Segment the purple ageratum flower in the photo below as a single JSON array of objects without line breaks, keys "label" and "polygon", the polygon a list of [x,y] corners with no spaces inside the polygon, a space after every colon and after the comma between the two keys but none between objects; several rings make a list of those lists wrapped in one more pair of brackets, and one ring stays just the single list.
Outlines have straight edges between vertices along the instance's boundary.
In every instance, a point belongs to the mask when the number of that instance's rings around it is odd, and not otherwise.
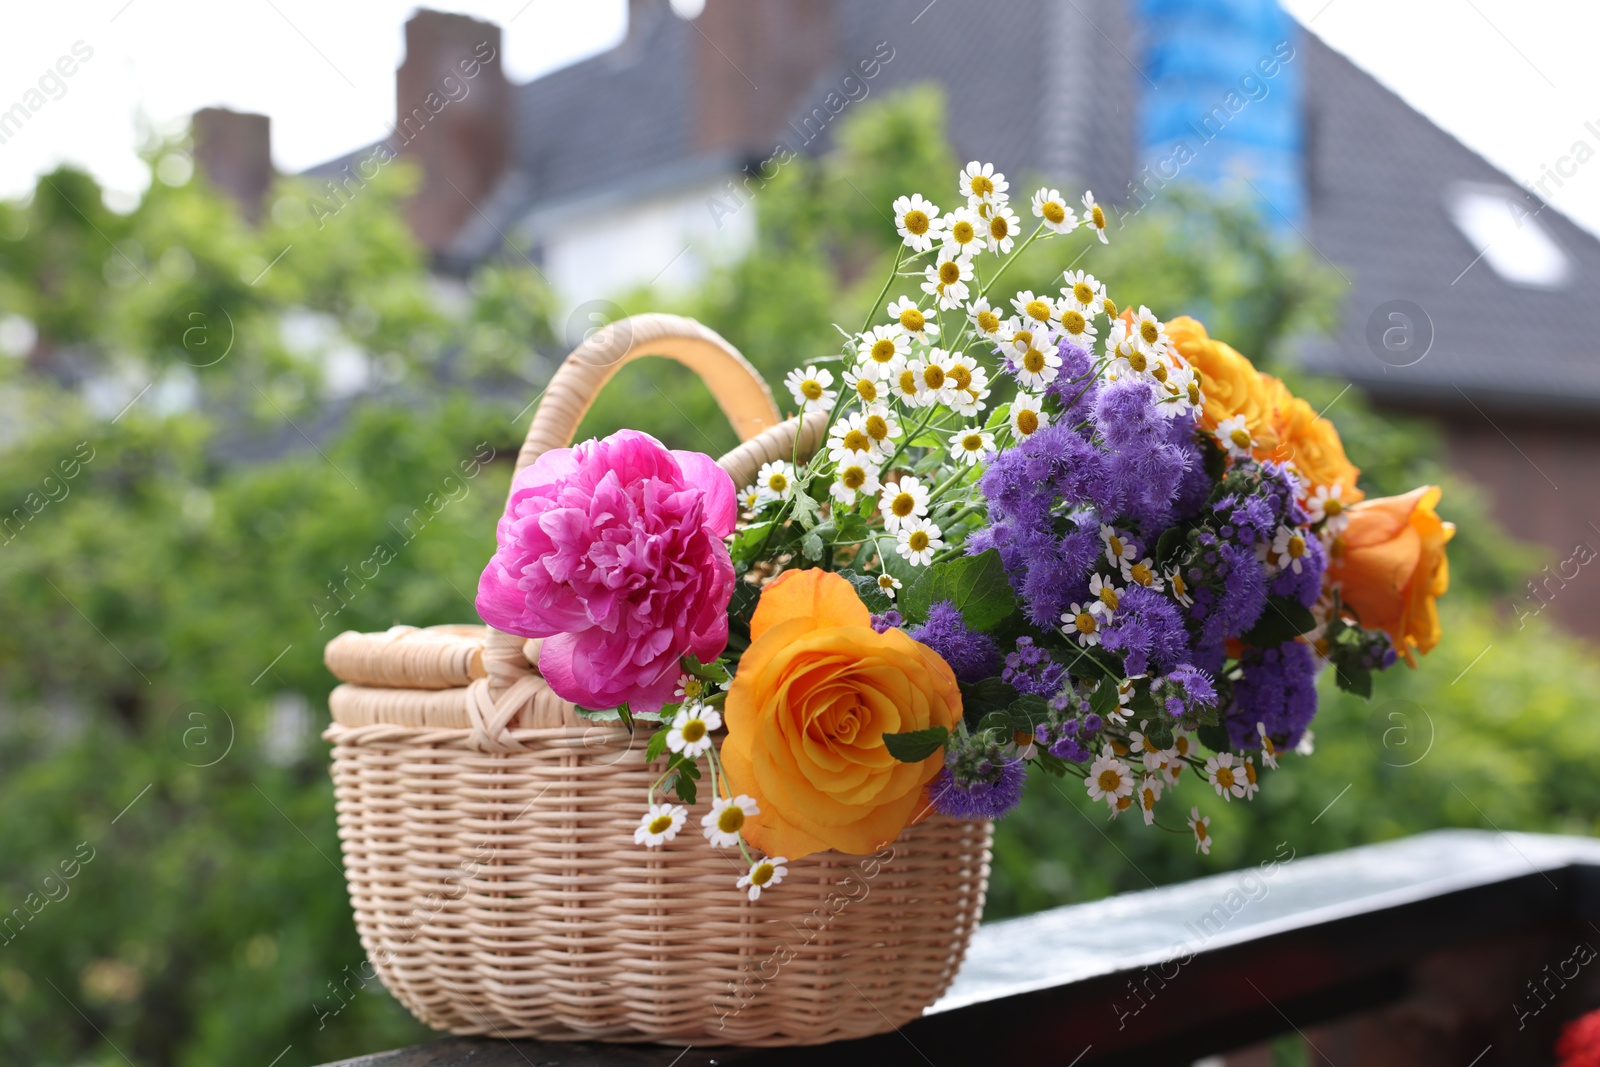
[{"label": "purple ageratum flower", "polygon": [[1045,390],[1046,395],[1054,397],[1063,410],[1058,420],[1073,427],[1091,418],[1101,386],[1098,376],[1090,375],[1094,361],[1091,352],[1063,338],[1058,344],[1057,353],[1063,362],[1057,377]]},{"label": "purple ageratum flower", "polygon": [[1196,437],[1195,422],[1193,414],[1167,420],[1167,443],[1178,452],[1186,465],[1171,503],[1173,521],[1186,521],[1200,514],[1213,487],[1213,482],[1205,470],[1204,455]]},{"label": "purple ageratum flower", "polygon": [[1015,650],[1006,655],[1001,678],[1020,692],[1046,697],[1052,696],[1060,690],[1065,672],[1061,665],[1053,661],[1047,651],[1037,646],[1031,637],[1023,636],[1016,639]]},{"label": "purple ageratum flower", "polygon": [[875,614],[871,616],[870,624],[874,631],[880,634],[884,633],[891,629],[900,627],[903,623],[903,618],[900,612],[894,609],[890,609],[882,614]]},{"label": "purple ageratum flower", "polygon": [[1228,514],[1228,523],[1236,529],[1236,538],[1240,543],[1250,545],[1263,541],[1269,541],[1274,534],[1278,524],[1278,515],[1267,499],[1257,496],[1250,496],[1236,503]]},{"label": "purple ageratum flower", "polygon": [[1094,411],[1095,422],[1101,437],[1110,448],[1117,450],[1136,448],[1144,450],[1152,439],[1164,438],[1163,417],[1155,408],[1153,386],[1149,382],[1134,378],[1123,378],[1104,386],[1099,392]]},{"label": "purple ageratum flower", "polygon": [[1274,596],[1293,598],[1309,609],[1316,603],[1322,592],[1326,556],[1319,539],[1307,531],[1302,530],[1306,545],[1306,550],[1299,560],[1301,570],[1297,573],[1292,567],[1285,567],[1271,582],[1270,590]]},{"label": "purple ageratum flower", "polygon": [[1241,635],[1255,625],[1266,607],[1267,581],[1264,568],[1251,547],[1228,542],[1217,546],[1221,564],[1219,572],[1222,586],[1221,594],[1213,610],[1202,626],[1201,641],[1206,644],[1220,643],[1225,637]]},{"label": "purple ageratum flower", "polygon": [[990,635],[968,628],[960,611],[951,600],[943,600],[932,605],[925,623],[908,631],[908,636],[932,649],[950,665],[958,680],[973,683],[996,675],[1000,668],[1000,655],[995,642]]},{"label": "purple ageratum flower", "polygon": [[991,777],[973,781],[958,777],[947,763],[928,786],[929,798],[936,810],[953,817],[967,819],[999,819],[1019,804],[1026,773],[1023,761],[1016,759],[1003,759],[996,764]]},{"label": "purple ageratum flower", "polygon": [[1316,659],[1311,648],[1301,641],[1289,641],[1278,647],[1252,650],[1243,659],[1241,677],[1234,684],[1234,702],[1225,720],[1232,745],[1238,748],[1251,748],[1259,744],[1256,723],[1263,723],[1271,737],[1284,739],[1281,748],[1298,744],[1317,709],[1315,685]]},{"label": "purple ageratum flower", "polygon": [[1101,632],[1101,647],[1123,655],[1126,675],[1135,676],[1153,671],[1168,671],[1190,661],[1189,637],[1176,605],[1164,595],[1138,585],[1132,585],[1122,594],[1119,606]]},{"label": "purple ageratum flower", "polygon": [[1215,707],[1218,698],[1212,677],[1191,663],[1185,663],[1178,666],[1165,675],[1152,681],[1151,692],[1172,716],[1177,717]]}]

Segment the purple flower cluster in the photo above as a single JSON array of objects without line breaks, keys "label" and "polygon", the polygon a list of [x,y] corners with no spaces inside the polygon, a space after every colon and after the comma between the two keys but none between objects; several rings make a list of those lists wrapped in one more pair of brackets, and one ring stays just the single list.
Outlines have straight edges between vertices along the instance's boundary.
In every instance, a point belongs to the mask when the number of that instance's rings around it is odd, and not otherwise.
[{"label": "purple flower cluster", "polygon": [[1103,648],[1123,654],[1126,674],[1130,676],[1143,675],[1151,670],[1168,671],[1184,665],[1189,658],[1189,639],[1177,605],[1163,594],[1134,584],[1123,592],[1119,607],[1100,635]]},{"label": "purple flower cluster", "polygon": [[1031,637],[1023,636],[1016,639],[1015,650],[1006,655],[1000,679],[1022,693],[1032,694],[1047,698],[1055,695],[1061,688],[1065,679],[1064,668],[1052,659],[1046,650],[1037,646]]},{"label": "purple flower cluster", "polygon": [[968,628],[960,611],[951,600],[943,600],[932,605],[926,622],[908,631],[908,636],[933,649],[949,665],[959,681],[973,683],[992,677],[1000,671],[1000,658],[997,645],[990,635]]},{"label": "purple flower cluster", "polygon": [[1010,744],[985,735],[957,735],[946,750],[945,765],[928,785],[928,797],[937,811],[959,818],[999,818],[1015,807],[1020,800],[1026,769],[1024,761],[1008,750]]},{"label": "purple flower cluster", "polygon": [[1186,663],[1176,668],[1166,675],[1153,679],[1151,685],[1151,694],[1172,717],[1179,718],[1186,716],[1196,717],[1205,710],[1215,707],[1218,698],[1213,678],[1204,671]]},{"label": "purple flower cluster", "polygon": [[1291,641],[1277,647],[1249,650],[1242,663],[1242,675],[1233,686],[1233,705],[1225,720],[1231,742],[1237,748],[1255,747],[1258,743],[1257,722],[1264,723],[1269,735],[1282,741],[1279,747],[1292,747],[1299,742],[1317,709],[1315,686],[1316,661],[1313,651],[1307,644]]}]

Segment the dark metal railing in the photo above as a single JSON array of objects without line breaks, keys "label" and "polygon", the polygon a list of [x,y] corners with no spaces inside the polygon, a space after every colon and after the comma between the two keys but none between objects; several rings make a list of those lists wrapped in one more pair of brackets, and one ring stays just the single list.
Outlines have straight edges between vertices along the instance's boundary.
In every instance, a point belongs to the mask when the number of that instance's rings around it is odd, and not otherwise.
[{"label": "dark metal railing", "polygon": [[[1600,841],[1569,837],[1448,830],[1333,854],[1300,858],[1287,841],[1258,867],[982,926],[951,991],[921,1019],[882,1036],[809,1048],[766,1050],[451,1039],[347,1061],[339,1067],[705,1067],[713,1065],[1051,1065],[1065,1066],[1186,1064],[1281,1034],[1296,1035],[1310,1064],[1487,1067],[1548,1063],[1559,1024],[1600,1002],[1600,967],[1587,967],[1600,943]],[[1271,1062],[1258,1053],[1235,1055],[1229,1063]]]}]

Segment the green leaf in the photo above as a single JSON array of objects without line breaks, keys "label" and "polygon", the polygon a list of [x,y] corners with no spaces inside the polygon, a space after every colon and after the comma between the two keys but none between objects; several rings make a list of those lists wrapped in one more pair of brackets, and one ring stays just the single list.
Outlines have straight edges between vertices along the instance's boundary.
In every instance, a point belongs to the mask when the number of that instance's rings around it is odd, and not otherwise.
[{"label": "green leaf", "polygon": [[697,794],[697,784],[701,776],[700,771],[695,762],[686,758],[680,753],[674,753],[669,761],[668,768],[669,773],[664,782],[664,788],[675,793],[684,804],[691,805],[696,804]]},{"label": "green leaf", "polygon": [[1267,606],[1255,626],[1240,638],[1244,644],[1257,647],[1271,647],[1280,645],[1314,628],[1316,621],[1310,610],[1297,601],[1287,597],[1273,596],[1267,600]]},{"label": "green leaf", "polygon": [[819,518],[818,502],[806,492],[797,490],[794,495],[792,510],[793,516],[805,529],[809,530],[818,524]]},{"label": "green leaf", "polygon": [[703,681],[718,684],[728,681],[730,675],[725,665],[719,659],[708,663],[703,663],[692,653],[687,653],[680,657],[680,665],[686,673]]},{"label": "green leaf", "polygon": [[1231,749],[1231,741],[1226,728],[1220,724],[1201,725],[1197,731],[1198,740],[1208,748],[1215,752],[1224,752]]},{"label": "green leaf", "polygon": [[670,730],[664,729],[658,729],[652,735],[648,743],[646,751],[646,763],[653,763],[665,753],[667,748],[667,736]]},{"label": "green leaf", "polygon": [[1172,747],[1174,739],[1172,725],[1169,716],[1160,716],[1144,734],[1148,741],[1157,748],[1164,749]]},{"label": "green leaf", "polygon": [[942,749],[948,740],[949,732],[945,727],[935,726],[919,730],[883,735],[884,745],[894,758],[902,762],[914,763],[923,761]]},{"label": "green leaf", "polygon": [[803,555],[809,560],[815,562],[821,560],[824,552],[824,545],[821,535],[814,529],[803,538],[801,546]]},{"label": "green leaf", "polygon": [[1033,694],[1023,694],[1006,709],[1014,728],[1032,733],[1036,726],[1049,720],[1050,713],[1048,704],[1043,697]]},{"label": "green leaf", "polygon": [[979,555],[963,557],[928,567],[915,584],[901,594],[901,610],[909,621],[925,620],[932,604],[949,599],[960,610],[967,625],[974,630],[987,631],[999,625],[1016,610],[1016,601],[997,550],[990,549]]},{"label": "green leaf", "polygon": [[836,573],[850,581],[868,610],[876,614],[883,614],[895,605],[883,592],[879,586],[877,577],[847,569]]},{"label": "green leaf", "polygon": [[988,714],[1008,710],[1018,699],[1018,693],[1012,686],[996,677],[973,683],[958,682],[963,702],[963,719],[972,729],[976,729],[980,721]]},{"label": "green leaf", "polygon": [[1165,566],[1170,562],[1173,555],[1185,542],[1187,537],[1187,531],[1179,526],[1173,526],[1164,532],[1157,542],[1154,559],[1158,566]]},{"label": "green leaf", "polygon": [[739,573],[749,570],[751,565],[763,555],[774,526],[773,522],[769,521],[750,526],[736,532],[729,546],[729,552]]},{"label": "green leaf", "polygon": [[[581,716],[597,723],[623,723],[632,732],[633,723],[640,722],[659,723],[662,715],[658,712],[649,712],[633,713],[625,706],[607,709],[592,709],[575,705],[575,711]],[[627,717],[623,718],[626,711]]]},{"label": "green leaf", "polygon": [[1343,690],[1370,700],[1372,693],[1373,681],[1371,669],[1356,667],[1350,667],[1341,664],[1336,666],[1336,683]]},{"label": "green leaf", "polygon": [[1040,749],[1036,749],[1033,761],[1044,772],[1058,778],[1065,777],[1069,766],[1067,762]]},{"label": "green leaf", "polygon": [[1090,705],[1091,711],[1105,718],[1117,711],[1119,706],[1118,695],[1119,684],[1107,678],[1102,680],[1092,695]]}]

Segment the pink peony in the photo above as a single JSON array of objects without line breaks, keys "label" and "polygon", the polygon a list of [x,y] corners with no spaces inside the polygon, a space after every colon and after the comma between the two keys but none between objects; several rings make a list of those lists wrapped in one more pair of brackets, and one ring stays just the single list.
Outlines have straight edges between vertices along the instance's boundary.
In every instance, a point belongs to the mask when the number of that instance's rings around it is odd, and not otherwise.
[{"label": "pink peony", "polygon": [[481,576],[476,606],[484,621],[505,632],[544,639],[538,670],[556,694],[582,707],[609,708],[628,702],[634,711],[655,711],[672,698],[682,654],[689,653],[708,661],[724,651],[728,635],[727,608],[736,578],[725,542],[736,522],[736,493],[731,478],[706,454],[668,449],[648,434],[624,429],[605,439],[547,452],[518,474],[497,532],[498,549]]}]

